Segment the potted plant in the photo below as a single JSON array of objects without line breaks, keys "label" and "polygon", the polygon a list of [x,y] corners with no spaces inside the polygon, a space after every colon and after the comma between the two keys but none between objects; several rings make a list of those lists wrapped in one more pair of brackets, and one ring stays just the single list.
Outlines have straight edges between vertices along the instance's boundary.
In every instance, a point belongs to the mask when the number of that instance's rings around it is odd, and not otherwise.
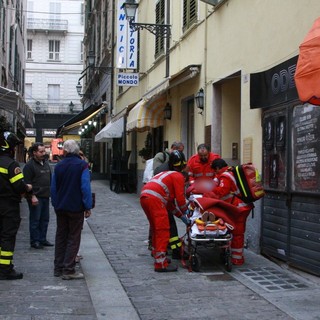
[{"label": "potted plant", "polygon": [[146,139],[144,144],[145,144],[144,148],[143,148],[137,153],[144,159],[142,160],[147,160],[151,158],[152,158],[152,136],[150,132],[147,135]]}]

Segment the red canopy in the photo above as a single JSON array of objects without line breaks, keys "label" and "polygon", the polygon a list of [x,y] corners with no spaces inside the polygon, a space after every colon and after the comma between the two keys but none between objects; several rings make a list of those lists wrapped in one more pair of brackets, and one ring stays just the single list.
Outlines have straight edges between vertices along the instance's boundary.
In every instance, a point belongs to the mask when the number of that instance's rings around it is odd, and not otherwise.
[{"label": "red canopy", "polygon": [[295,81],[300,101],[307,102],[317,105],[320,105],[320,37],[320,17],[314,23],[311,29],[303,41],[300,46],[300,52],[296,69],[295,76]]}]

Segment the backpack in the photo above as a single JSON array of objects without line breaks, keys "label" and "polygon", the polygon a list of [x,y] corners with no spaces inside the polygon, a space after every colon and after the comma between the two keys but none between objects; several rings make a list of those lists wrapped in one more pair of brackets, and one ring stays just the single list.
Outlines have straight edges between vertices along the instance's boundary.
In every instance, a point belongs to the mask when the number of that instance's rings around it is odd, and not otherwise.
[{"label": "backpack", "polygon": [[235,177],[236,183],[241,195],[239,198],[246,203],[251,203],[256,201],[264,197],[265,193],[262,183],[260,174],[259,173],[252,163],[243,164],[238,166],[232,167],[231,171]]}]

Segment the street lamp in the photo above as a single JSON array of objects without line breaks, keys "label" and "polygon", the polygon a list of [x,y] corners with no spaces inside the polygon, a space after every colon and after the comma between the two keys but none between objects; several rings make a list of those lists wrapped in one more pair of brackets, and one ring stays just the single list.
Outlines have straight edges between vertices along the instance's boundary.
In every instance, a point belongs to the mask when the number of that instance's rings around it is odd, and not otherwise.
[{"label": "street lamp", "polygon": [[171,104],[167,103],[164,109],[164,119],[167,120],[171,120],[172,114],[172,109]]},{"label": "street lamp", "polygon": [[195,98],[195,103],[197,108],[200,109],[199,115],[200,113],[201,115],[204,109],[204,91],[201,87],[200,89],[196,94],[194,100]]},{"label": "street lamp", "polygon": [[98,66],[100,67],[95,66],[95,62],[96,56],[94,52],[95,51],[90,50],[87,57],[87,62],[88,66],[82,72],[82,73],[86,71],[88,68],[92,70],[98,70],[106,74],[109,73],[111,73],[113,68],[109,66]]},{"label": "street lamp", "polygon": [[140,23],[134,22],[135,20],[136,11],[139,5],[135,0],[127,0],[127,1],[123,3],[122,8],[124,9],[126,17],[129,23],[130,28],[134,31],[142,30],[145,29],[147,30],[156,36],[165,38],[170,37],[171,29],[171,25],[167,24],[158,24],[144,23]]}]

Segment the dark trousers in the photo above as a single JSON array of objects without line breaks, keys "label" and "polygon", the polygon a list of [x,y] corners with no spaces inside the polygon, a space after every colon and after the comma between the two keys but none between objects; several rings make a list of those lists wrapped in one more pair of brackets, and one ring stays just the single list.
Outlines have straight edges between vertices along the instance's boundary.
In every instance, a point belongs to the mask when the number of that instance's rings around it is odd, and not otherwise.
[{"label": "dark trousers", "polygon": [[20,213],[20,203],[17,201],[11,201],[7,199],[3,200],[0,200],[0,271],[14,268],[12,262],[16,240],[16,236],[20,225],[21,220]]},{"label": "dark trousers", "polygon": [[55,252],[54,267],[55,271],[61,271],[65,274],[71,274],[75,272],[75,259],[80,247],[81,235],[84,219],[84,212],[66,212],[56,211],[57,221],[57,226],[55,242]]},{"label": "dark trousers", "polygon": [[39,201],[38,205],[34,206],[31,203],[31,201],[28,201],[29,211],[29,221],[30,241],[31,246],[36,242],[43,243],[47,240],[46,236],[49,222],[49,198],[38,197],[38,201]]}]

